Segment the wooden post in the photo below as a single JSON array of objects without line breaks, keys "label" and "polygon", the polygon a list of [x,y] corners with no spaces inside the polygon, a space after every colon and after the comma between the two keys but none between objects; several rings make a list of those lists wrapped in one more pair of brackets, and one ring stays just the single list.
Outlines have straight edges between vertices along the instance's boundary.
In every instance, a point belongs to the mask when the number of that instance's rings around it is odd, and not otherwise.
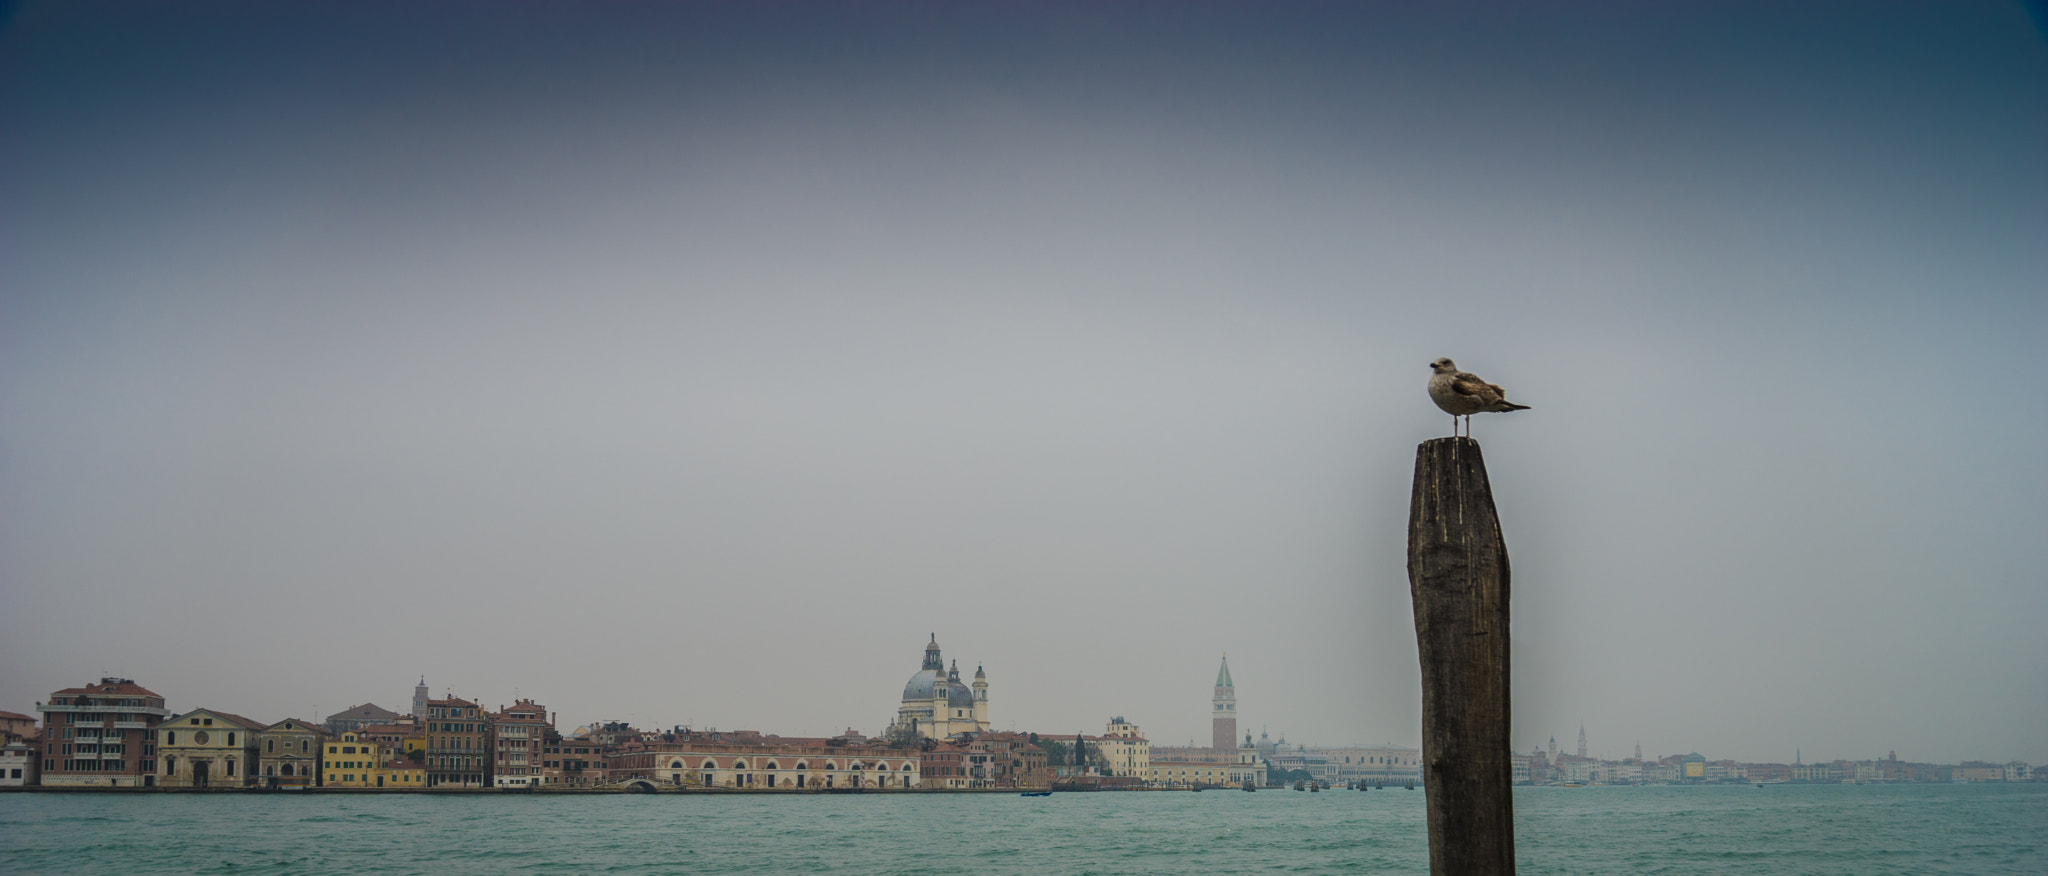
[{"label": "wooden post", "polygon": [[1423,682],[1423,751],[1431,872],[1437,876],[1514,873],[1509,676],[1509,565],[1479,444],[1467,436],[1428,440],[1418,447],[1409,524],[1408,568]]}]

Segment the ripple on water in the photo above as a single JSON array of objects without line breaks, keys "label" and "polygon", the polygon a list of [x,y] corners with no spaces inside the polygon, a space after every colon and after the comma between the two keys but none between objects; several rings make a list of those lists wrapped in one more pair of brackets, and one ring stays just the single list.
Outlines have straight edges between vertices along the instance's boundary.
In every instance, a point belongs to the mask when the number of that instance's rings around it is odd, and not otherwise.
[{"label": "ripple on water", "polygon": [[[313,873],[352,870],[396,873],[489,872],[779,873],[793,871],[858,874],[931,870],[956,860],[977,873],[1423,873],[1428,869],[1422,794],[1102,794],[1028,799],[991,795],[740,797],[332,797],[0,794],[0,872]],[[2048,872],[2040,837],[2048,835],[2048,785],[2006,786],[1792,786],[1761,793],[1748,788],[1523,789],[1516,794],[1518,870],[1526,874]]]}]

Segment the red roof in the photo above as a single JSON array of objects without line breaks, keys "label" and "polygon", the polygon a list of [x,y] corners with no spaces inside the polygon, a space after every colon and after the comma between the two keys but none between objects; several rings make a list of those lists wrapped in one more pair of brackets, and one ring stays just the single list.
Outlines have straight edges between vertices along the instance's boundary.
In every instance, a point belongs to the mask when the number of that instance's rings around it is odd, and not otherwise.
[{"label": "red roof", "polygon": [[0,720],[28,721],[33,722],[38,720],[32,716],[6,711],[0,711]]},{"label": "red roof", "polygon": [[161,698],[159,695],[130,681],[124,680],[115,680],[84,687],[69,688],[53,692],[51,696],[82,695],[119,695],[140,696]]}]

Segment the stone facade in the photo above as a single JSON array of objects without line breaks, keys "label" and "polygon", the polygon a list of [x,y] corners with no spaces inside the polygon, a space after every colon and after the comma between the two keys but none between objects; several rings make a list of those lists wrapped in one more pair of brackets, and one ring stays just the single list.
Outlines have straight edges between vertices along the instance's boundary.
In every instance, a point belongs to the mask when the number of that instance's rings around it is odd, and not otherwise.
[{"label": "stone facade", "polygon": [[1170,746],[1151,746],[1149,756],[1149,779],[1156,785],[1167,787],[1241,787],[1247,784],[1265,785],[1266,765],[1257,750],[1249,747],[1223,749]]},{"label": "stone facade", "polygon": [[1110,719],[1104,736],[1084,739],[1100,755],[1102,768],[1111,776],[1132,776],[1149,779],[1151,774],[1150,742],[1143,736],[1138,726],[1120,716]]},{"label": "stone facade", "polygon": [[741,789],[849,789],[906,790],[921,787],[920,751],[848,743],[842,738],[790,738],[747,733],[698,733],[687,730],[623,743],[609,754],[611,779],[614,783],[638,778],[674,787],[717,787]]},{"label": "stone facade", "polygon": [[162,788],[240,788],[252,785],[259,761],[257,736],[267,727],[261,722],[218,710],[199,709],[170,718],[159,725],[156,752],[160,766],[156,784]]},{"label": "stone facade", "polygon": [[317,726],[298,719],[287,719],[270,725],[257,735],[260,784],[265,787],[308,787],[318,785],[322,746],[328,737]]}]

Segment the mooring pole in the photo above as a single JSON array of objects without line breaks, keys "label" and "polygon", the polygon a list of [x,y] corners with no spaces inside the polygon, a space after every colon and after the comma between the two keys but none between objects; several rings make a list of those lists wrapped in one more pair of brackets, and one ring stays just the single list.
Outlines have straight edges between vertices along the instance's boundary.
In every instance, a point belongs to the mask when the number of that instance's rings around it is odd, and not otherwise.
[{"label": "mooring pole", "polygon": [[1423,751],[1431,872],[1436,876],[1514,873],[1509,677],[1509,564],[1479,444],[1467,436],[1433,439],[1418,446],[1409,525],[1408,567],[1423,683]]}]

